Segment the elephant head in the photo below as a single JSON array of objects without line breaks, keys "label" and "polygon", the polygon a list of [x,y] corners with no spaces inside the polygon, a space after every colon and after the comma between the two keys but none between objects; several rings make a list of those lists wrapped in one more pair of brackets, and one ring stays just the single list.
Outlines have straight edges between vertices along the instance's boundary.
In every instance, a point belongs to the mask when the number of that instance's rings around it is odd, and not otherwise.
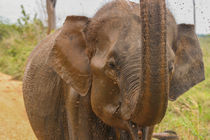
[{"label": "elephant head", "polygon": [[132,124],[136,124],[139,126],[150,126],[159,123],[165,114],[168,99],[174,100],[179,96],[196,84],[204,80],[204,71],[202,58],[202,54],[196,34],[193,25],[177,25],[173,17],[169,11],[166,11],[165,2],[161,0],[150,0],[146,1],[141,0],[141,16],[139,16],[139,7],[136,3],[131,3],[132,8],[128,4],[123,4],[118,1],[111,2],[100,9],[93,18],[89,18],[82,16],[69,16],[60,30],[52,49],[48,60],[49,64],[60,76],[63,80],[78,92],[82,97],[88,93],[91,97],[91,105],[93,110],[98,117],[107,124],[114,127],[127,130],[132,133]]}]

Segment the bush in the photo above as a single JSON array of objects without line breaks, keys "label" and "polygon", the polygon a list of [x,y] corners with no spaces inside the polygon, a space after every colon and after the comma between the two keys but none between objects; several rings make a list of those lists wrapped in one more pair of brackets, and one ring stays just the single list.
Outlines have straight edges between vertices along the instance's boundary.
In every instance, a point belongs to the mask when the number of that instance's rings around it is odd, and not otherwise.
[{"label": "bush", "polygon": [[32,20],[28,14],[26,14],[26,13],[23,6],[21,6],[22,10],[22,17],[18,19],[17,23],[15,24],[9,24],[3,20],[0,21],[0,71],[13,76],[16,79],[21,79],[22,77],[26,61],[27,58],[32,50],[37,44],[39,42],[46,36],[46,29],[40,20],[36,18],[36,14]]}]

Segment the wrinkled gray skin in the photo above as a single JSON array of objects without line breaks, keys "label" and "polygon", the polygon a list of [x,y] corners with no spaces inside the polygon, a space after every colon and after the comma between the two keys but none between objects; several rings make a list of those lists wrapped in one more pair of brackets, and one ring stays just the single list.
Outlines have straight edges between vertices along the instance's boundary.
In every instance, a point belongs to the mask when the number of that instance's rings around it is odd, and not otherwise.
[{"label": "wrinkled gray skin", "polygon": [[[152,114],[147,115],[141,120],[137,120],[140,118],[136,104],[140,104],[133,97],[141,89],[140,84],[143,69],[140,64],[142,48],[141,33],[141,20],[139,16],[139,5],[130,2],[132,8],[125,3],[112,2],[102,7],[95,15],[92,19],[81,16],[71,16],[67,18],[62,28],[56,31],[41,42],[33,51],[28,60],[24,76],[23,85],[23,91],[26,110],[32,127],[38,139],[45,139],[97,140],[106,140],[117,139],[124,140],[135,139],[136,133],[142,128],[156,124],[159,120],[154,120]],[[167,10],[166,38],[166,55],[167,69],[169,77],[169,99],[174,100],[180,95],[204,79],[204,72],[203,67],[202,54],[197,37],[194,30],[194,26],[185,24],[177,25],[171,13]],[[157,60],[151,60],[151,64],[161,63]],[[152,97],[146,96],[148,103]],[[158,106],[162,102],[157,102]],[[150,139],[150,135],[145,139]],[[155,102],[155,99],[150,102]],[[159,112],[160,118],[162,116]],[[144,95],[148,94],[140,93]]]}]

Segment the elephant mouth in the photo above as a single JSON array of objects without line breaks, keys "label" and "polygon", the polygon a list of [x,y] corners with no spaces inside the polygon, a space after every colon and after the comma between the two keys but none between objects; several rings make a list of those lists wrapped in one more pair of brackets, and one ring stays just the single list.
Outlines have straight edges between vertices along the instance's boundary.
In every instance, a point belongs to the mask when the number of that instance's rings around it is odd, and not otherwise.
[{"label": "elephant mouth", "polygon": [[127,124],[127,126],[129,133],[132,138],[132,140],[144,140],[145,138],[145,133],[144,129],[135,123],[131,121],[128,121]]},{"label": "elephant mouth", "polygon": [[[135,122],[129,120],[125,120],[121,118],[125,124],[126,129],[132,138],[132,140],[145,140],[143,139],[144,135],[144,131],[142,126],[141,128],[137,123],[133,123]],[[122,104],[120,103],[117,107],[113,115],[115,116],[119,116],[120,112],[120,109]]]}]

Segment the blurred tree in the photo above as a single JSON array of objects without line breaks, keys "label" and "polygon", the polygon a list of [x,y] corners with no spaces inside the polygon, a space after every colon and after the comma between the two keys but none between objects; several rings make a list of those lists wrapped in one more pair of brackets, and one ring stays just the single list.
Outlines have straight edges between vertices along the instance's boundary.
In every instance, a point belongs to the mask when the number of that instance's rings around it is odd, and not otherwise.
[{"label": "blurred tree", "polygon": [[35,2],[37,10],[36,12],[39,18],[43,23],[44,25],[48,25],[47,20],[48,22],[48,18],[46,4],[46,0],[36,0]]},{"label": "blurred tree", "polygon": [[194,24],[196,28],[196,9],[195,4],[196,6],[195,1],[196,0],[193,0],[193,12],[194,16],[193,14],[194,18]]},{"label": "blurred tree", "polygon": [[46,0],[46,4],[48,17],[48,29],[47,34],[48,34],[53,30],[56,28],[56,18],[55,11],[56,1],[58,0]]}]

